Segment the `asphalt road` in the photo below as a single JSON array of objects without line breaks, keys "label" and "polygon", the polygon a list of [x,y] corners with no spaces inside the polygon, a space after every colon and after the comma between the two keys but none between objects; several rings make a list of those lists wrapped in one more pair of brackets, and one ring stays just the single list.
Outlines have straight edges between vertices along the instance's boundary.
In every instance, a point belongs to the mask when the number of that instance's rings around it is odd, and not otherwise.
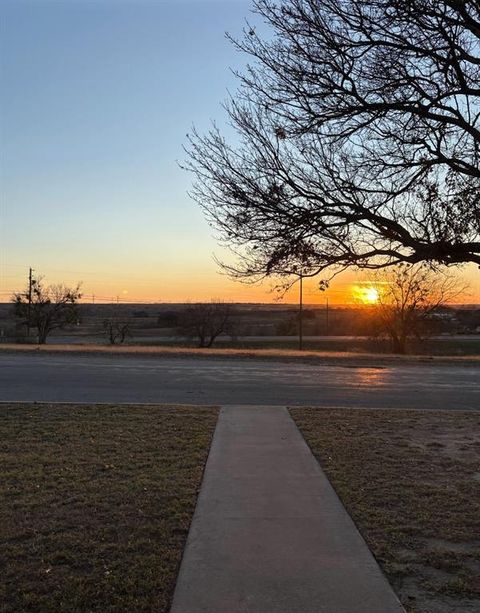
[{"label": "asphalt road", "polygon": [[154,357],[109,355],[5,354],[0,356],[0,401],[100,402],[223,404],[304,405],[362,407],[393,407],[439,409],[480,409],[480,366],[416,364],[357,367],[347,363],[343,366],[240,358],[226,358]]}]

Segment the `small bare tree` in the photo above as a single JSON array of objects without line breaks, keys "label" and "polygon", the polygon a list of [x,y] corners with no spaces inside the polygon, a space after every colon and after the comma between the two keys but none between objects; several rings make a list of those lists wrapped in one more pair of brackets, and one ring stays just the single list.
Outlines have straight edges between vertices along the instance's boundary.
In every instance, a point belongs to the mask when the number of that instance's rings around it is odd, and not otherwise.
[{"label": "small bare tree", "polygon": [[123,344],[130,335],[130,321],[113,316],[105,319],[103,322],[103,334],[107,337],[110,344]]},{"label": "small bare tree", "polygon": [[42,276],[32,279],[31,287],[24,292],[14,294],[12,300],[14,304],[14,311],[16,316],[25,326],[37,328],[38,344],[45,344],[48,336],[54,329],[62,328],[67,325],[78,322],[78,301],[81,297],[80,283],[74,289],[63,284],[44,285]]},{"label": "small bare tree", "polygon": [[412,338],[422,339],[429,333],[430,323],[436,311],[460,295],[466,288],[460,284],[457,278],[446,272],[435,273],[432,269],[424,265],[411,266],[402,264],[378,274],[372,282],[372,288],[377,289],[378,301],[375,307],[378,331],[388,337],[391,341],[393,353],[406,354],[408,340]]},{"label": "small bare tree", "polygon": [[193,304],[188,305],[180,316],[180,320],[179,333],[184,336],[198,339],[198,347],[212,347],[215,340],[220,334],[231,331],[231,304],[213,300],[209,303]]}]

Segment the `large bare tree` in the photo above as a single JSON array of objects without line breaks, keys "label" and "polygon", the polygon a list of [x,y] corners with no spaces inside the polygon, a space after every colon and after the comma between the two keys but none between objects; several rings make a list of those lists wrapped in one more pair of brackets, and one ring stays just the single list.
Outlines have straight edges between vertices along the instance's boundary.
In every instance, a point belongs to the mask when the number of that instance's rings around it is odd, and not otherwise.
[{"label": "large bare tree", "polygon": [[239,257],[229,272],[238,277],[255,279],[271,274],[315,275],[324,270],[356,265],[361,268],[379,268],[403,262],[448,265],[472,262],[480,265],[480,1],[470,0],[256,0],[254,9],[270,27],[270,37],[261,37],[248,25],[242,38],[231,42],[252,61],[239,77],[239,89],[224,106],[237,136],[227,140],[215,125],[205,136],[195,132],[189,136],[187,167],[197,175],[192,195],[203,207],[211,223]]},{"label": "large bare tree", "polygon": [[378,299],[373,308],[373,312],[377,331],[390,338],[393,353],[406,354],[408,341],[413,338],[421,340],[431,332],[431,325],[440,309],[460,296],[468,288],[461,284],[458,278],[450,274],[445,270],[435,273],[424,264],[410,265],[401,264],[383,271],[376,271],[371,286],[377,293]]},{"label": "large bare tree", "polygon": [[212,347],[217,337],[224,333],[231,333],[232,329],[231,318],[232,309],[230,304],[217,300],[213,300],[208,303],[200,303],[188,304],[184,309],[180,316],[179,326],[178,330],[181,335],[192,338],[197,338],[199,348]]},{"label": "large bare tree", "polygon": [[78,320],[78,302],[81,297],[80,284],[75,287],[69,287],[63,284],[44,285],[42,276],[32,279],[31,286],[24,292],[15,293],[12,299],[16,316],[27,328],[34,327],[37,331],[38,344],[45,344],[48,336],[53,330],[64,327],[69,324],[75,324]]}]

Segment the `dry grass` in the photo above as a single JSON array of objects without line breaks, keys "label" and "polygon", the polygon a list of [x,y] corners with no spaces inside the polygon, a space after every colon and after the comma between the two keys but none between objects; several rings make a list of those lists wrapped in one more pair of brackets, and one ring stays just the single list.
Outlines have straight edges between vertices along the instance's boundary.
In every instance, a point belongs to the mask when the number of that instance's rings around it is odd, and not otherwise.
[{"label": "dry grass", "polygon": [[294,408],[291,412],[306,439],[408,611],[419,613],[456,613],[480,610],[480,412],[433,412],[429,411],[332,409]]},{"label": "dry grass", "polygon": [[298,360],[316,363],[329,363],[368,364],[372,363],[389,364],[398,364],[433,363],[437,365],[446,364],[480,364],[480,355],[452,356],[433,356],[380,354],[370,353],[358,353],[343,351],[319,351],[283,349],[243,349],[221,348],[193,348],[173,346],[155,346],[127,345],[119,346],[92,344],[57,345],[53,344],[42,345],[14,344],[0,344],[0,353],[18,352],[27,353],[41,353],[84,354],[147,356],[192,357],[210,357],[226,358],[230,357],[272,359],[279,360]]},{"label": "dry grass", "polygon": [[217,409],[204,407],[87,406],[26,404],[2,406],[0,416],[0,503],[1,551],[0,610],[4,612],[33,611],[52,612],[69,611],[168,611],[173,588],[217,417]]}]

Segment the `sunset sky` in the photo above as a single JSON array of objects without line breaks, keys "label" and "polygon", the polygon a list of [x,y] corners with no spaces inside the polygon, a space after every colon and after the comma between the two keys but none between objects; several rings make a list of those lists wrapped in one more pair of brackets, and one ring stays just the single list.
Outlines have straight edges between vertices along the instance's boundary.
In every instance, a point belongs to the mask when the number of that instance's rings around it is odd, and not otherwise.
[{"label": "sunset sky", "polygon": [[[253,287],[235,283],[220,274],[211,254],[225,257],[197,205],[186,195],[192,178],[176,164],[184,158],[182,147],[193,123],[202,133],[214,118],[221,127],[225,117],[221,105],[228,90],[235,91],[235,80],[229,68],[241,68],[245,61],[225,39],[224,31],[239,35],[249,12],[249,0],[62,0],[0,0],[1,20],[1,202],[0,301],[8,301],[12,292],[24,288],[30,265],[49,282],[83,283],[83,292],[100,300],[165,301],[207,300],[213,297],[246,302],[273,301],[269,284]],[[306,283],[305,302],[324,302],[327,295],[331,304],[350,302],[355,273],[348,273],[335,282],[326,294],[316,291],[316,282]],[[472,267],[463,273],[472,290],[466,302],[480,302],[479,272]],[[296,290],[286,300],[296,301]]]}]

